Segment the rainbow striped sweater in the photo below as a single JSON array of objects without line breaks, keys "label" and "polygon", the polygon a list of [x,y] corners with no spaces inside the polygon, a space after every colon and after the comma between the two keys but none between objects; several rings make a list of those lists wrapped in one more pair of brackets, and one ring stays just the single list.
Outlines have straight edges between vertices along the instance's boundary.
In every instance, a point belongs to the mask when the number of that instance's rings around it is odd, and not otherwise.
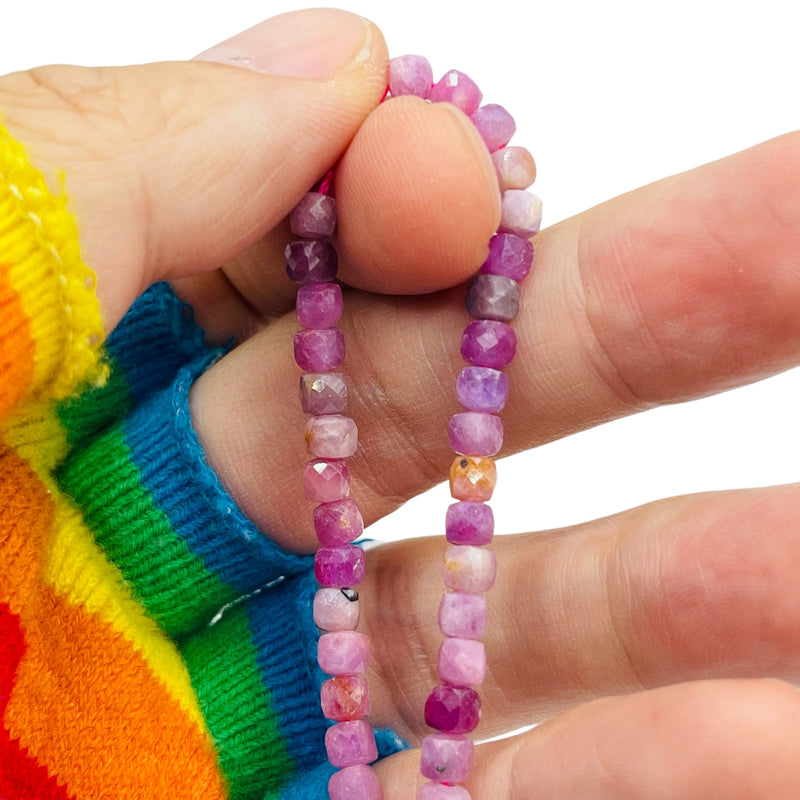
[{"label": "rainbow striped sweater", "polygon": [[[104,343],[91,272],[81,261],[76,227],[63,198],[52,196],[20,147],[0,125],[0,721],[0,799],[36,799],[325,798],[329,771],[322,742],[327,723],[318,709],[319,671],[315,660],[317,633],[309,611],[315,587],[310,558],[281,550],[243,516],[205,461],[188,412],[188,393],[194,379],[223,353],[207,346],[189,311],[164,283],[149,288]],[[382,756],[404,745],[390,730],[376,732]]]}]

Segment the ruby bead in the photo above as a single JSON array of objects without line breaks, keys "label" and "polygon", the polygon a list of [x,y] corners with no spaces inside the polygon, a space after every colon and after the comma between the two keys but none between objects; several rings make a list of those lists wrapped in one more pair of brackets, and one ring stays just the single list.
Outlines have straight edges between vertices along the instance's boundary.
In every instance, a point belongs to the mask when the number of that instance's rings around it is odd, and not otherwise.
[{"label": "ruby bead", "polygon": [[300,395],[301,405],[305,413],[316,415],[341,413],[345,409],[347,402],[347,384],[343,376],[339,373],[306,373],[300,377]]},{"label": "ruby bead", "polygon": [[534,246],[527,238],[510,233],[498,233],[493,236],[489,243],[489,254],[481,269],[481,273],[500,275],[519,282],[527,275],[531,268],[534,252]]},{"label": "ruby bead", "polygon": [[336,414],[311,417],[306,424],[305,437],[308,452],[312,455],[322,458],[347,458],[356,452],[358,440],[358,430],[354,421],[347,416]]},{"label": "ruby bead", "polygon": [[491,507],[481,502],[463,501],[449,505],[446,514],[445,525],[447,542],[457,545],[474,545],[478,546],[487,544],[492,540],[494,527],[494,519]]},{"label": "ruby bead", "polygon": [[322,682],[320,695],[322,711],[326,718],[336,721],[349,721],[363,718],[370,714],[370,697],[367,682],[362,676],[340,675]]},{"label": "ruby bead", "polygon": [[430,95],[433,79],[433,73],[430,63],[425,57],[417,55],[405,55],[391,59],[389,63],[389,89],[393,97],[405,95],[413,95],[426,100]]},{"label": "ruby bead", "polygon": [[475,320],[467,325],[462,336],[460,350],[463,358],[470,364],[495,368],[501,368],[510,363],[514,356],[516,349],[516,337],[512,328],[507,323],[491,320]]},{"label": "ruby bead", "polygon": [[[328,783],[328,791],[330,800],[383,800],[383,796],[377,775],[372,768],[364,764],[358,764],[340,769],[332,775]],[[469,798],[458,798],[454,797],[453,800],[469,800]]]},{"label": "ruby bead", "polygon": [[333,675],[357,675],[366,672],[370,661],[370,641],[367,635],[354,631],[339,631],[322,634],[319,638],[317,646],[317,658],[319,665],[323,672]]},{"label": "ruby bead", "polygon": [[537,233],[541,225],[542,213],[542,203],[539,197],[531,192],[511,189],[503,193],[501,203],[501,218],[499,230],[503,232],[513,233],[523,237],[530,237]]},{"label": "ruby bead", "polygon": [[461,782],[467,778],[472,768],[474,749],[474,745],[472,741],[459,735],[440,734],[426,736],[422,744],[420,769],[423,776],[429,779],[444,783],[453,784]]},{"label": "ruby bead", "polygon": [[296,296],[296,312],[299,323],[308,328],[329,328],[335,326],[341,317],[343,310],[343,301],[341,287],[335,283],[315,283],[301,286]]},{"label": "ruby bead", "polygon": [[330,763],[336,767],[347,767],[363,764],[367,764],[376,760],[378,755],[373,730],[365,720],[350,721],[340,722],[328,728],[325,734],[325,745]]},{"label": "ruby bead", "polygon": [[458,592],[448,592],[443,595],[439,608],[438,618],[440,631],[446,636],[467,639],[476,639],[481,638],[485,630],[487,619],[487,609],[486,598],[482,595]]},{"label": "ruby bead", "polygon": [[332,588],[325,587],[318,590],[315,595],[313,603],[313,619],[316,626],[322,630],[329,632],[348,630],[354,630],[358,625],[360,614],[359,596],[357,590],[350,588]]},{"label": "ruby bead", "polygon": [[467,789],[462,786],[443,784],[435,781],[431,781],[424,784],[419,790],[416,796],[415,800],[471,800],[471,796]]},{"label": "ruby bead", "polygon": [[303,482],[304,492],[307,499],[323,503],[331,502],[348,497],[350,489],[350,475],[347,462],[343,460],[336,460],[314,459],[305,465],[303,473]]},{"label": "ruby bead", "polygon": [[471,732],[476,728],[480,719],[481,701],[477,692],[470,688],[462,688],[446,685],[440,685],[435,687],[426,700],[424,709],[425,721],[427,725],[444,733],[453,733],[458,734]]},{"label": "ruby bead", "polygon": [[439,679],[446,683],[461,687],[480,685],[484,680],[486,669],[486,655],[483,643],[475,640],[458,638],[445,638],[440,648],[438,658],[438,671]]},{"label": "ruby bead", "polygon": [[496,572],[496,558],[493,552],[479,547],[468,545],[452,545],[446,549],[443,571],[443,578],[447,587],[455,590],[474,593],[488,591],[494,583]]},{"label": "ruby bead", "polygon": [[450,419],[448,431],[448,437],[450,445],[454,452],[466,455],[481,456],[493,456],[501,450],[503,439],[503,426],[499,417],[481,412],[468,411],[455,414]]},{"label": "ruby bead", "polygon": [[456,391],[459,402],[466,408],[473,411],[492,413],[498,413],[504,408],[509,390],[509,380],[507,375],[501,371],[486,367],[474,366],[469,366],[462,369],[457,379]]},{"label": "ruby bead", "polygon": [[508,321],[513,319],[517,316],[520,306],[520,288],[517,282],[504,276],[488,274],[478,274],[472,280],[469,285],[465,303],[468,312],[475,318]]},{"label": "ruby bead", "polygon": [[479,107],[482,97],[482,93],[474,82],[465,74],[457,70],[450,70],[431,88],[430,97],[431,102],[448,102],[456,106],[467,116],[471,116]]},{"label": "ruby bead", "polygon": [[526,148],[517,146],[509,146],[491,153],[491,157],[498,179],[499,189],[503,192],[509,189],[525,189],[534,183],[536,175],[536,166],[533,157]]},{"label": "ruby bead", "polygon": [[319,541],[324,545],[331,546],[345,544],[358,538],[363,532],[363,519],[359,508],[356,502],[350,499],[345,499],[319,505],[313,509],[313,524]]},{"label": "ruby bead", "polygon": [[345,353],[345,346],[343,334],[338,328],[330,328],[326,329],[306,329],[296,332],[293,342],[295,362],[303,369],[312,372],[323,372],[336,368],[343,362]]},{"label": "ruby bead", "polygon": [[493,460],[489,458],[464,456],[457,456],[452,463],[450,471],[450,485],[451,495],[457,500],[485,502],[489,500],[496,485],[497,477],[496,466]]},{"label": "ruby bead", "polygon": [[334,197],[316,192],[308,192],[300,200],[290,214],[290,228],[295,235],[309,239],[319,239],[332,236],[336,223],[336,202]]},{"label": "ruby bead", "polygon": [[503,107],[497,104],[488,104],[480,107],[471,115],[471,119],[484,141],[490,153],[494,152],[503,147],[509,142],[516,130],[516,124],[511,114]]},{"label": "ruby bead", "polygon": [[329,587],[344,588],[356,585],[365,579],[366,561],[364,550],[360,546],[350,544],[333,547],[323,547],[317,550],[315,554],[314,567],[315,577],[322,586]]},{"label": "ruby bead", "polygon": [[287,274],[292,281],[303,283],[315,283],[331,281],[336,275],[338,270],[338,257],[335,249],[330,242],[319,240],[300,240],[287,245],[285,252]]}]

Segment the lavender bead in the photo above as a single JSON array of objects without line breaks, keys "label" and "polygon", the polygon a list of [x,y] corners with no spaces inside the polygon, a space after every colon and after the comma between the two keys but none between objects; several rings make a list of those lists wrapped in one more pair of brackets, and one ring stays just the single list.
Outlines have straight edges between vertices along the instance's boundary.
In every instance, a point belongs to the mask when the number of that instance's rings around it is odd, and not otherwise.
[{"label": "lavender bead", "polygon": [[465,74],[457,70],[450,70],[432,87],[429,99],[433,102],[449,102],[457,107],[469,117],[478,109],[483,95],[475,83]]},{"label": "lavender bead", "polygon": [[360,537],[363,532],[363,519],[357,503],[349,498],[319,505],[313,511],[313,522],[316,534],[322,545],[332,546],[346,544]]},{"label": "lavender bead", "polygon": [[447,510],[445,524],[447,541],[456,545],[472,545],[479,546],[488,544],[492,540],[494,525],[493,513],[491,507],[482,502],[468,501],[462,501],[450,505]]},{"label": "lavender bead", "polygon": [[306,424],[305,437],[308,451],[311,455],[322,458],[346,458],[351,456],[356,452],[358,440],[358,430],[354,421],[347,416],[336,414],[312,416]]},{"label": "lavender bead", "polygon": [[305,465],[303,473],[303,486],[306,499],[322,503],[327,503],[348,497],[350,490],[350,473],[346,460],[313,459]]},{"label": "lavender bead", "polygon": [[389,88],[392,96],[413,95],[425,99],[429,98],[433,81],[433,73],[430,63],[425,57],[417,55],[405,55],[391,59],[389,66]]},{"label": "lavender bead", "polygon": [[540,227],[542,218],[542,202],[538,196],[530,192],[510,189],[503,193],[501,203],[501,219],[498,231],[512,233],[525,237],[530,237],[537,233]]},{"label": "lavender bead", "polygon": [[324,587],[346,588],[357,585],[364,579],[366,570],[366,562],[364,550],[360,547],[355,545],[343,545],[334,547],[322,547],[315,552],[314,571],[317,581]]},{"label": "lavender bead", "polygon": [[472,800],[471,796],[467,789],[462,786],[442,784],[436,781],[430,781],[423,785],[419,790],[416,796],[415,800]]},{"label": "lavender bead", "polygon": [[349,767],[362,764],[367,764],[377,759],[377,748],[373,732],[368,722],[364,720],[355,720],[336,723],[325,731],[325,745],[330,763],[336,767]]},{"label": "lavender bead", "polygon": [[300,377],[300,400],[304,413],[316,415],[341,413],[345,409],[347,402],[347,385],[343,376],[339,373],[306,373]]},{"label": "lavender bead", "polygon": [[455,414],[450,418],[448,433],[449,443],[454,452],[464,455],[479,456],[493,456],[501,450],[503,439],[503,429],[502,422],[499,417],[481,412],[468,411]]},{"label": "lavender bead", "polygon": [[489,274],[501,275],[519,282],[527,275],[531,268],[534,252],[533,244],[526,238],[509,233],[500,233],[493,236],[489,243],[489,254],[480,271]]},{"label": "lavender bead", "polygon": [[340,631],[322,634],[318,640],[317,651],[317,657],[319,665],[323,672],[333,675],[357,675],[366,672],[370,661],[370,641],[367,635],[354,631]]},{"label": "lavender bead", "polygon": [[498,179],[499,189],[503,192],[509,189],[526,189],[535,181],[536,173],[535,161],[529,151],[525,147],[509,146],[491,153],[491,157]]},{"label": "lavender bead", "polygon": [[446,549],[443,571],[443,579],[448,588],[464,592],[476,593],[488,591],[494,583],[496,572],[496,558],[493,552],[479,547],[468,545],[452,545]]},{"label": "lavender bead", "polygon": [[508,394],[509,388],[508,376],[501,371],[486,367],[470,366],[462,369],[457,379],[456,390],[458,399],[462,406],[472,411],[477,411],[489,413],[498,413],[504,408]]},{"label": "lavender bead", "polygon": [[424,710],[425,724],[444,733],[452,733],[459,734],[471,732],[476,728],[480,719],[481,707],[481,701],[477,692],[470,688],[456,687],[445,685],[440,685],[435,687],[426,700]]},{"label": "lavender bead", "polygon": [[[383,796],[378,778],[373,769],[365,764],[357,764],[337,771],[330,778],[328,784],[328,792],[331,800],[383,800]],[[454,798],[452,800],[468,800],[468,798]]]},{"label": "lavender bead", "polygon": [[504,322],[489,320],[476,320],[467,325],[461,339],[460,351],[464,360],[473,365],[500,368],[510,363],[514,356],[516,349],[516,337],[512,328]]},{"label": "lavender bead", "polygon": [[330,328],[336,325],[341,317],[344,308],[341,287],[335,283],[315,283],[302,286],[298,291],[296,299],[296,312],[299,323],[306,328]]},{"label": "lavender bead", "polygon": [[438,658],[438,674],[441,681],[457,686],[471,686],[480,685],[484,680],[486,669],[486,657],[484,645],[480,641],[458,638],[445,638],[440,648]]},{"label": "lavender bead", "polygon": [[292,281],[303,283],[315,283],[331,281],[336,275],[338,270],[338,257],[335,249],[330,242],[318,240],[301,240],[287,244],[285,252],[287,274]]},{"label": "lavender bead", "polygon": [[503,107],[497,104],[488,104],[480,107],[471,115],[471,119],[484,141],[490,153],[498,150],[508,143],[516,131],[516,124],[510,113]]},{"label": "lavender bead", "polygon": [[514,319],[518,314],[520,306],[520,288],[517,282],[503,276],[487,274],[477,274],[470,283],[466,298],[466,307],[471,316],[481,319],[487,319],[507,321]]},{"label": "lavender bead", "polygon": [[329,632],[347,630],[354,630],[358,625],[360,614],[359,593],[351,588],[325,588],[318,589],[315,595],[313,603],[313,617],[315,625],[322,630]]},{"label": "lavender bead", "polygon": [[437,734],[425,737],[422,744],[420,770],[423,776],[429,779],[444,783],[453,784],[461,782],[467,778],[472,768],[474,749],[474,745],[472,741],[459,735]]},{"label": "lavender bead", "polygon": [[318,329],[305,329],[297,332],[294,337],[293,344],[295,361],[302,369],[312,372],[323,372],[336,368],[343,362],[345,354],[345,346],[343,334],[339,328]]},{"label": "lavender bead", "polygon": [[467,639],[478,639],[482,637],[485,630],[487,619],[487,611],[486,598],[482,595],[459,592],[448,592],[443,595],[439,608],[438,619],[440,631],[446,636]]},{"label": "lavender bead", "polygon": [[320,239],[332,236],[336,223],[336,202],[334,197],[316,192],[310,192],[304,195],[292,211],[289,218],[291,231],[297,236],[309,239]]}]

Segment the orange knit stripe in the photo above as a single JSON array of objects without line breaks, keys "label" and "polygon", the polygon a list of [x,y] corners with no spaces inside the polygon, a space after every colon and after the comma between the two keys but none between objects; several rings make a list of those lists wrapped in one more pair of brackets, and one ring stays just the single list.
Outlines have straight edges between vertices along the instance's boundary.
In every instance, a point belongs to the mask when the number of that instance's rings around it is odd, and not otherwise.
[{"label": "orange knit stripe", "polygon": [[0,420],[4,417],[14,405],[24,394],[32,382],[35,345],[30,331],[30,322],[23,309],[20,297],[10,283],[7,269],[0,263]]}]

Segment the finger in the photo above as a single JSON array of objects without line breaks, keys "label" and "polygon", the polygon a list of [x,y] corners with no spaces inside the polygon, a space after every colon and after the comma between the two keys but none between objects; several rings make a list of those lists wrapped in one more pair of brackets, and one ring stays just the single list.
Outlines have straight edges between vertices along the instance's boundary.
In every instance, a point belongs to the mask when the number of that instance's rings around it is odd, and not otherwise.
[{"label": "finger", "polygon": [[114,69],[42,68],[0,78],[0,107],[6,127],[27,147],[32,160],[56,187],[63,171],[66,191],[78,220],[85,260],[98,272],[99,291],[109,329],[139,292],[155,280],[183,276],[215,268],[253,243],[287,214],[298,197],[335,162],[370,110],[378,103],[386,83],[387,51],[378,29],[358,16],[332,10],[313,10],[274,17],[204,55],[226,63],[166,63]]},{"label": "finger", "polygon": [[[789,800],[796,797],[800,771],[800,751],[795,734],[800,705],[800,693],[793,687],[772,680],[694,682],[612,699],[592,702],[516,737],[477,746],[473,771],[465,784],[474,799],[490,797],[496,800],[689,800],[704,798]],[[412,800],[424,780],[419,775],[419,751],[404,751],[376,765],[387,800]]]}]

